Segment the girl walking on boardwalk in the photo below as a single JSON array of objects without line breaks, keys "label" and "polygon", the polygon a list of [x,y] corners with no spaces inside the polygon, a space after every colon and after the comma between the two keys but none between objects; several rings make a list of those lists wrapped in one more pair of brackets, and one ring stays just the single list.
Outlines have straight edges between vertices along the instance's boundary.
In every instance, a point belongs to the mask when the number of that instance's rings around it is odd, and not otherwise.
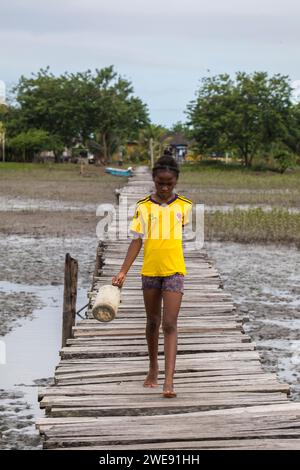
[{"label": "girl walking on boardwalk", "polygon": [[171,156],[162,156],[156,163],[152,171],[153,180],[155,185],[155,192],[139,200],[136,205],[135,214],[130,227],[134,239],[130,243],[125,259],[119,273],[111,279],[114,286],[122,287],[127,273],[140,251],[144,240],[144,257],[142,269],[142,287],[147,318],[146,335],[149,357],[149,371],[144,383],[145,387],[158,387],[158,352],[159,332],[161,321],[164,335],[165,375],[163,390],[163,396],[167,398],[177,397],[173,384],[177,350],[177,321],[183,293],[184,277],[186,273],[182,245],[182,227],[188,223],[192,205],[190,200],[174,192],[179,173],[178,165]]}]

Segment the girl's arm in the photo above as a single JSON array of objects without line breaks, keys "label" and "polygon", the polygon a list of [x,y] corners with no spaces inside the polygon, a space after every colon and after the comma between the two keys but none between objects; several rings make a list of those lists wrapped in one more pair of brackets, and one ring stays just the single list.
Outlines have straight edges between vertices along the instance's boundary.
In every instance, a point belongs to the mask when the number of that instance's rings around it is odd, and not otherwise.
[{"label": "girl's arm", "polygon": [[112,278],[112,285],[114,285],[121,288],[125,280],[126,275],[134,261],[139,253],[143,243],[142,238],[138,238],[133,240],[132,240],[128,248],[126,256],[122,266],[118,274]]}]

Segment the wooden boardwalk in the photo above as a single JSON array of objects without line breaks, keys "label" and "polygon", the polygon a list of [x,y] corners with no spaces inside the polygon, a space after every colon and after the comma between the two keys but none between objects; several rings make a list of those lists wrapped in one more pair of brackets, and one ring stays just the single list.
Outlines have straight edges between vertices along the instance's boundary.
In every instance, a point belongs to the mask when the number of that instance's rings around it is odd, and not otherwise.
[{"label": "wooden boardwalk", "polygon": [[[113,322],[105,324],[90,318],[80,321],[73,329],[73,336],[60,353],[61,359],[55,371],[55,385],[39,390],[40,406],[46,410],[46,416],[37,422],[45,449],[93,449],[97,450],[134,449],[300,449],[300,404],[287,399],[288,386],[277,381],[276,375],[263,372],[255,345],[243,331],[241,319],[237,317],[231,296],[223,290],[219,274],[204,251],[193,251],[192,246],[185,242],[185,256],[188,272],[179,321],[179,338],[175,385],[178,396],[174,399],[162,398],[163,371],[164,367],[162,333],[160,340],[160,387],[153,389],[144,388],[142,384],[148,369],[147,350],[145,338],[145,318],[139,273],[142,259],[140,255],[129,272],[122,294],[122,301],[117,317]],[[95,272],[90,295],[92,299],[100,286],[111,282],[112,275],[118,271],[129,242],[107,242],[98,246]],[[151,186],[150,173],[140,169],[123,189],[120,197],[126,195],[131,203],[143,196]]]}]

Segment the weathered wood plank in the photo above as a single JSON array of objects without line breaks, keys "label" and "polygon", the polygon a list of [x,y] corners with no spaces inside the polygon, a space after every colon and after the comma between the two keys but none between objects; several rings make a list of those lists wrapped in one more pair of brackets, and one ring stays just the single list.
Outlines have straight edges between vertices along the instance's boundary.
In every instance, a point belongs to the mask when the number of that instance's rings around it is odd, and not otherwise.
[{"label": "weathered wood plank", "polygon": [[[228,449],[235,450],[300,450],[300,440],[298,439],[283,438],[273,439],[260,438],[246,439],[216,440],[180,441],[179,438],[174,442],[159,442],[143,444],[136,443],[132,445],[128,444],[122,445],[110,445],[108,446],[94,445],[94,442],[87,439],[87,444],[92,444],[88,446],[81,445],[77,447],[68,446],[64,448],[60,448],[60,450],[92,450],[96,451],[119,450],[133,450],[154,449],[170,450],[174,449],[179,450],[192,450],[196,449],[211,450],[224,450]],[[51,439],[46,442],[46,446],[52,447],[53,442]],[[63,446],[67,443],[61,441]]]},{"label": "weathered wood plank", "polygon": [[[202,412],[189,413],[189,419],[183,414],[176,415],[125,417],[103,417],[99,420],[93,418],[89,421],[70,422],[67,417],[65,424],[46,426],[42,423],[39,424],[41,432],[46,434],[49,446],[59,442],[63,445],[84,445],[88,442],[92,441],[94,445],[109,445],[115,442],[122,444],[168,442],[168,430],[172,427],[174,440],[182,441],[182,436],[187,440],[194,440],[199,442],[203,440],[221,440],[253,438],[296,439],[300,422],[300,414],[299,405],[296,407],[289,403],[288,409],[285,404],[259,406]],[[247,418],[247,427],[245,430],[245,418]],[[153,425],[157,432],[153,435]]]}]

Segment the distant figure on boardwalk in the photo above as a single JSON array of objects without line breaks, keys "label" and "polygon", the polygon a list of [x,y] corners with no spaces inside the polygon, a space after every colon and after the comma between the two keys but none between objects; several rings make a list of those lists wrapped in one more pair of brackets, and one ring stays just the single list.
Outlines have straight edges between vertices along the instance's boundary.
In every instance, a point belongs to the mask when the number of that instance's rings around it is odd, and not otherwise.
[{"label": "distant figure on boardwalk", "polygon": [[[150,365],[148,374],[144,382],[145,387],[158,387],[158,352],[159,330],[162,316],[162,326],[164,334],[165,378],[163,389],[163,396],[167,398],[177,397],[173,384],[177,350],[177,321],[183,293],[184,279],[186,272],[182,246],[182,238],[183,226],[189,222],[192,206],[192,201],[174,192],[179,174],[179,168],[173,157],[165,155],[158,159],[152,171],[153,180],[155,184],[155,192],[141,199],[137,203],[134,217],[131,224],[131,232],[134,238],[131,242],[124,261],[119,273],[112,280],[112,284],[122,288],[126,275],[140,251],[144,240],[144,257],[142,269],[142,287],[147,318],[146,333]],[[163,301],[163,317],[161,309]]]}]

